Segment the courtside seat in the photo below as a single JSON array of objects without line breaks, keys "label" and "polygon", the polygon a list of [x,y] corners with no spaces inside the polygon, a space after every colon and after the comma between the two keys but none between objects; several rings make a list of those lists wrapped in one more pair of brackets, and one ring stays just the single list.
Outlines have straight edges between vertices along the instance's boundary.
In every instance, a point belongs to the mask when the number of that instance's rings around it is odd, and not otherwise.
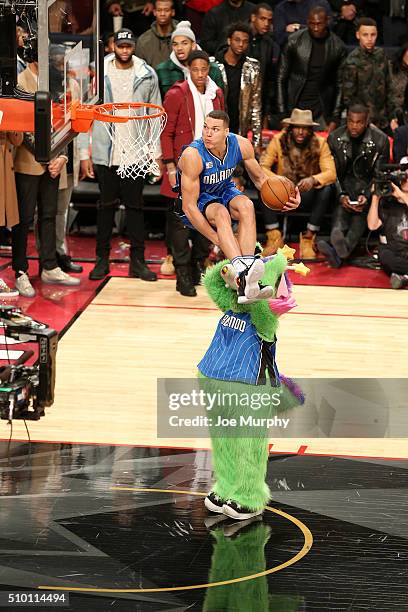
[{"label": "courtside seat", "polygon": [[[71,206],[76,209],[83,207],[95,207],[100,197],[100,192],[98,183],[95,181],[80,181],[77,186],[74,187],[71,199]],[[143,197],[146,205],[148,205],[149,210],[155,210],[162,211],[166,209],[166,201],[164,197],[160,195],[160,189],[159,185],[155,185],[145,184],[143,191]]]},{"label": "courtside seat", "polygon": [[[68,227],[70,227],[78,211],[82,208],[95,208],[100,195],[99,187],[97,181],[80,181],[78,185],[73,189],[70,206],[71,210],[68,222]],[[167,199],[160,195],[160,185],[156,184],[145,184],[143,191],[143,196],[145,204],[145,210],[148,211],[165,213],[167,209]],[[301,211],[301,207],[289,215],[284,213],[277,214],[284,217],[282,230],[284,235],[287,235],[289,231],[289,218],[300,217],[307,217],[310,213]],[[253,188],[245,190],[245,194],[254,202],[257,215],[262,219],[262,205],[259,199],[259,195],[257,190]],[[124,228],[124,207],[121,206],[118,214],[117,223],[120,231]],[[325,216],[329,219],[332,216],[330,212]],[[165,222],[163,218],[163,228]]]}]

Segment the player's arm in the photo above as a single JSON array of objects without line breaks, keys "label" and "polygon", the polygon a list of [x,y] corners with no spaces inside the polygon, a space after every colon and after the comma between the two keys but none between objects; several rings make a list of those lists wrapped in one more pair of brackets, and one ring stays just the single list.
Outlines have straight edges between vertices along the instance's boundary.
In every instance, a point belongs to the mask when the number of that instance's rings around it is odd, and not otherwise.
[{"label": "player's arm", "polygon": [[198,199],[200,194],[200,183],[199,178],[202,171],[202,160],[200,154],[195,149],[187,148],[183,153],[179,161],[178,166],[181,173],[181,184],[182,206],[183,211],[193,226],[203,235],[216,245],[219,243],[217,234],[200,211],[197,206]]},{"label": "player's arm", "polygon": [[267,175],[261,167],[255,157],[254,151],[253,147],[247,138],[237,135],[238,140],[242,156],[243,161],[246,169],[252,181],[257,189],[260,190],[263,184],[267,179]]},{"label": "player's arm", "polygon": [[[254,150],[249,140],[241,136],[237,136],[244,164],[247,171],[252,181],[257,189],[261,190],[263,183],[267,180],[267,176],[255,158]],[[294,198],[290,198],[281,211],[288,211],[296,209],[299,205],[301,200],[300,194],[298,189],[296,186],[296,195]]]}]

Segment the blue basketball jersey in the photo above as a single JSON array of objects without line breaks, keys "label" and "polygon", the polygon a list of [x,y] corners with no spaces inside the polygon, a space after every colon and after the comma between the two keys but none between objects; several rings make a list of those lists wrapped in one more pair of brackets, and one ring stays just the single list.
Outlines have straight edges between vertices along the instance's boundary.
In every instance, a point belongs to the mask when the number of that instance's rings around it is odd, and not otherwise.
[{"label": "blue basketball jersey", "polygon": [[237,165],[242,160],[242,156],[237,137],[234,133],[228,133],[226,141],[226,152],[222,160],[213,155],[205,146],[202,138],[195,140],[188,146],[197,149],[203,161],[203,169],[200,175],[200,193],[204,192],[208,194],[220,195],[226,187],[230,187],[234,183],[231,179]]},{"label": "blue basketball jersey", "polygon": [[220,380],[240,382],[251,384],[265,384],[265,361],[269,366],[270,377],[279,386],[279,375],[275,361],[275,343],[267,343],[267,355],[263,355],[264,347],[264,341],[258,335],[255,326],[251,323],[250,313],[233,313],[230,309],[223,316],[219,322],[212,341],[205,355],[198,365],[198,369],[204,376]]}]

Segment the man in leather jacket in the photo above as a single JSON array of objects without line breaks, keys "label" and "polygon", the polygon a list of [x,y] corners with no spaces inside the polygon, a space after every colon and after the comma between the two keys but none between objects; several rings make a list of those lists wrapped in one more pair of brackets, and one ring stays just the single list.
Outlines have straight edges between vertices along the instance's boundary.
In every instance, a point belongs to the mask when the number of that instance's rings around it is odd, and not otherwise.
[{"label": "man in leather jacket", "polygon": [[331,245],[324,241],[318,241],[317,245],[320,252],[326,255],[330,266],[338,268],[347,259],[357,245],[366,228],[367,211],[371,200],[372,190],[372,182],[376,168],[385,163],[389,163],[390,147],[388,137],[380,130],[373,125],[368,123],[369,111],[366,107],[357,104],[350,107],[347,114],[347,124],[337,129],[328,136],[328,143],[335,161],[336,165],[339,202],[333,214],[331,235],[330,236]]},{"label": "man in leather jacket", "polygon": [[[262,113],[263,127],[268,129],[269,125],[268,120],[272,114],[276,115],[276,89],[277,67],[280,51],[279,47],[275,40],[271,31],[271,27],[273,14],[272,9],[267,3],[261,3],[256,5],[251,15],[250,27],[251,29],[251,37],[248,52],[248,56],[256,59],[260,62],[260,66],[262,85]],[[273,126],[279,128],[279,125]]]},{"label": "man in leather jacket", "polygon": [[344,44],[337,35],[328,30],[328,13],[324,8],[316,7],[309,12],[307,29],[301,29],[290,36],[286,47],[281,56],[278,68],[277,91],[279,113],[286,114],[296,107],[302,109],[311,109],[313,113],[313,119],[319,123],[322,129],[326,129],[330,132],[339,124],[341,109],[341,87],[342,83],[340,67],[346,56],[346,50]]}]

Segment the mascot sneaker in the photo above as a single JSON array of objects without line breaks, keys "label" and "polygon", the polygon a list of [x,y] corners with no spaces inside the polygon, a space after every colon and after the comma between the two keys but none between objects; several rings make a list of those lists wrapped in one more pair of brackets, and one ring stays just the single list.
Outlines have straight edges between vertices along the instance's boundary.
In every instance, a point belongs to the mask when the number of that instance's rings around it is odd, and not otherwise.
[{"label": "mascot sneaker", "polygon": [[223,508],[226,500],[222,500],[216,493],[212,492],[210,492],[207,496],[204,501],[204,503],[206,507],[209,511],[219,513],[223,513]]},{"label": "mascot sneaker", "polygon": [[262,514],[263,513],[263,509],[253,511],[247,508],[232,500],[227,500],[224,504],[222,509],[223,513],[232,518],[238,520],[247,520]]}]

